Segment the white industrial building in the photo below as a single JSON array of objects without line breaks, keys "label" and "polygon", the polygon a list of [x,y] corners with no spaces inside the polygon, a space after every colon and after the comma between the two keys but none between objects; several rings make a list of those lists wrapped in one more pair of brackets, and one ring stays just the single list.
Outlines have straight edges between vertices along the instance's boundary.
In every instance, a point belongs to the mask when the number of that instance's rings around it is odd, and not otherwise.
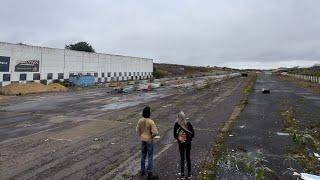
[{"label": "white industrial building", "polygon": [[62,81],[69,78],[69,76],[74,75],[81,74],[85,75],[89,74],[96,77],[96,82],[122,81],[141,79],[147,79],[152,76],[153,68],[153,59],[134,57],[97,53],[91,53],[79,51],[41,47],[25,45],[6,43],[0,42],[0,86],[4,86],[14,82],[26,83],[27,82],[40,82],[40,80],[47,80],[50,82],[54,80],[58,80]]}]

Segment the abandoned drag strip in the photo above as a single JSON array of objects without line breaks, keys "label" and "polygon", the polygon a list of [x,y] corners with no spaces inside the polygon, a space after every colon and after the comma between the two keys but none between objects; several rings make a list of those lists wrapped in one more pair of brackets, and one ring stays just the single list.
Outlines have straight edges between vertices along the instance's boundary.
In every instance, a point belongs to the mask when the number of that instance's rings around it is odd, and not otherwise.
[{"label": "abandoned drag strip", "polygon": [[[11,100],[1,105],[1,121],[0,174],[2,178],[27,179],[72,179],[108,177],[114,178],[116,174],[125,174],[118,171],[114,174],[116,169],[127,173],[127,169],[121,169],[121,164],[134,155],[139,151],[139,141],[135,133],[135,126],[138,119],[141,115],[141,110],[147,103],[152,107],[152,116],[155,120],[163,137],[156,146],[160,152],[168,144],[172,144],[171,129],[175,119],[175,114],[181,109],[186,111],[191,120],[203,124],[199,129],[209,128],[205,125],[212,122],[207,118],[202,119],[199,116],[206,106],[211,107],[228,99],[231,94],[241,88],[245,78],[236,77],[219,82],[213,83],[202,88],[163,88],[150,92],[136,92],[125,95],[120,94],[110,95],[102,88],[71,92],[22,96]],[[133,169],[133,174],[138,169]]]}]

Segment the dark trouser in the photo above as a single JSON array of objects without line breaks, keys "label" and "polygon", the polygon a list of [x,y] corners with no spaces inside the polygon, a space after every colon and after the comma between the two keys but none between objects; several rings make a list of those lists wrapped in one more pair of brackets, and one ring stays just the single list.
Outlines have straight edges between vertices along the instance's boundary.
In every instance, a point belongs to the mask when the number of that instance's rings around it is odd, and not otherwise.
[{"label": "dark trouser", "polygon": [[144,171],[145,169],[145,164],[146,158],[148,155],[148,162],[147,171],[148,173],[152,173],[153,165],[153,141],[141,141],[141,153],[142,151],[141,158],[141,170]]},{"label": "dark trouser", "polygon": [[186,156],[187,165],[188,171],[188,175],[191,175],[191,163],[190,156],[191,146],[191,142],[185,141],[187,142],[181,143],[179,143],[179,147],[181,162],[180,160],[181,173],[184,174],[184,164],[185,154]]}]

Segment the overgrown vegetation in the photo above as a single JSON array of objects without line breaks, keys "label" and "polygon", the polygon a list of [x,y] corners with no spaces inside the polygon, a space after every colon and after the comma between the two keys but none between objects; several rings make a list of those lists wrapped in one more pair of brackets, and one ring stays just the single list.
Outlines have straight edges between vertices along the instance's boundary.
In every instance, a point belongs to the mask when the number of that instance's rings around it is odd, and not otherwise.
[{"label": "overgrown vegetation", "polygon": [[319,122],[310,125],[306,128],[302,129],[299,126],[298,122],[295,117],[294,107],[290,107],[286,110],[282,110],[281,116],[283,117],[283,121],[285,129],[289,134],[291,138],[296,145],[289,150],[289,157],[299,162],[304,168],[304,172],[316,174],[320,174],[320,170],[318,167],[320,164],[318,159],[314,156],[313,152],[320,152],[320,124]]},{"label": "overgrown vegetation", "polygon": [[202,167],[200,172],[198,176],[199,179],[205,180],[214,179],[216,175],[216,171],[217,165],[225,149],[225,142],[230,133],[230,131],[234,124],[240,113],[244,108],[248,101],[247,101],[249,94],[253,91],[257,76],[255,75],[257,74],[250,74],[249,78],[250,78],[242,92],[241,96],[241,100],[240,102],[234,110],[229,119],[226,121],[220,126],[219,131],[213,144],[213,146],[209,156],[211,156],[209,161],[202,164]]},{"label": "overgrown vegetation", "polygon": [[275,172],[265,164],[269,163],[268,162],[263,155],[263,154],[260,149],[255,152],[241,153],[235,153],[229,154],[223,159],[221,161],[226,163],[229,167],[234,166],[239,170],[250,173],[258,180],[262,180],[266,178],[270,179],[275,176]]},{"label": "overgrown vegetation", "polygon": [[157,79],[162,78],[164,78],[166,76],[166,72],[158,68],[157,69],[154,65],[153,72],[153,77]]},{"label": "overgrown vegetation", "polygon": [[222,74],[226,72],[231,72],[236,70],[232,69],[224,67],[220,68],[221,67],[212,67],[206,66],[208,67],[200,66],[189,66],[185,65],[169,64],[162,64],[154,63],[153,76],[156,78],[172,77],[183,76],[191,77],[208,75],[213,74]]}]

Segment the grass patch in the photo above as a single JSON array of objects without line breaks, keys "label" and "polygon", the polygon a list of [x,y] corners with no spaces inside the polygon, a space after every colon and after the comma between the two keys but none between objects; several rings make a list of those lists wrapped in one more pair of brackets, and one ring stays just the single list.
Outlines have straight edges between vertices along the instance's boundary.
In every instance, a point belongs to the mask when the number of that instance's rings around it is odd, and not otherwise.
[{"label": "grass patch", "polygon": [[309,173],[316,174],[320,174],[320,170],[318,167],[319,163],[317,158],[314,156],[313,152],[320,152],[320,123],[316,123],[309,125],[306,129],[301,129],[295,117],[294,109],[291,105],[287,110],[282,110],[281,113],[285,129],[289,134],[295,145],[288,150],[288,156],[294,160],[300,163],[304,169],[303,171]]},{"label": "grass patch", "polygon": [[232,166],[241,171],[250,173],[254,177],[258,180],[269,179],[275,179],[276,176],[274,171],[266,165],[268,162],[263,155],[263,154],[260,149],[255,152],[243,153],[238,153],[238,152],[230,154],[229,154],[223,159],[221,159],[221,162],[225,163],[229,168]]},{"label": "grass patch", "polygon": [[295,119],[295,115],[294,115],[295,113],[293,108],[292,106],[287,109],[288,110],[282,109],[281,110],[280,109],[281,115],[283,118],[283,122],[284,126],[286,129],[291,128],[296,128],[298,124],[297,125],[297,120]]}]

